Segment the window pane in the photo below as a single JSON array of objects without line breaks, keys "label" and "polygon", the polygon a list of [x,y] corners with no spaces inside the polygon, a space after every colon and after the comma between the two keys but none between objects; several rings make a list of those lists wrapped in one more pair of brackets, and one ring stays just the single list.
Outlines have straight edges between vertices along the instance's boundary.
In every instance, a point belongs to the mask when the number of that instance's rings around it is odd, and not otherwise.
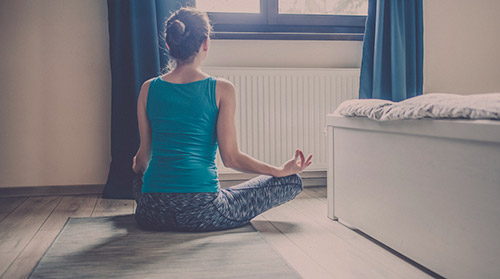
[{"label": "window pane", "polygon": [[314,14],[337,15],[367,15],[368,9],[368,0],[279,0],[279,14]]},{"label": "window pane", "polygon": [[260,0],[196,0],[196,9],[207,12],[219,12],[242,13],[260,13]]}]

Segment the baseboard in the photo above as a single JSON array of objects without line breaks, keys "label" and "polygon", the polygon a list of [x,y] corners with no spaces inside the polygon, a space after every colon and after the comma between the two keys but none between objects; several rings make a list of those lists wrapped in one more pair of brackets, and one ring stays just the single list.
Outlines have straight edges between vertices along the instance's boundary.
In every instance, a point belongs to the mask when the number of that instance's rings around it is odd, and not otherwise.
[{"label": "baseboard", "polygon": [[[34,186],[12,187],[0,187],[0,197],[15,197],[38,196],[54,196],[77,195],[82,195],[101,194],[105,185],[101,184],[93,184],[91,185],[69,185],[47,186]],[[246,181],[256,176],[255,174],[239,173],[223,173],[218,175],[222,187],[230,187]],[[303,181],[304,187],[326,186],[326,171],[309,171],[301,174]]]},{"label": "baseboard", "polygon": [[4,187],[0,188],[0,197],[14,197],[37,196],[55,196],[76,195],[80,195],[101,194],[104,188],[105,184],[94,184],[90,185],[68,185],[46,186],[34,186],[12,187]]}]

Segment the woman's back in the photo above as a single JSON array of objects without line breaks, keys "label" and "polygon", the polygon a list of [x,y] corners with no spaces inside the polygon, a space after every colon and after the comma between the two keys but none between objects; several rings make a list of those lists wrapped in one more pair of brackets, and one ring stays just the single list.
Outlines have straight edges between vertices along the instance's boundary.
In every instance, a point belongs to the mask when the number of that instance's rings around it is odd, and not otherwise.
[{"label": "woman's back", "polygon": [[[276,167],[257,160],[239,150],[237,142],[235,119],[236,101],[235,88],[230,82],[222,79],[215,80],[201,71],[201,65],[208,52],[211,27],[207,14],[191,8],[181,8],[169,17],[166,23],[166,34],[165,39],[171,61],[175,61],[175,68],[162,78],[155,78],[144,83],[138,98],[138,120],[141,143],[133,163],[134,172],[145,175],[136,177],[134,185],[134,193],[137,201],[136,220],[141,227],[160,230],[209,231],[236,228],[249,223],[252,218],[271,208],[293,199],[302,189],[302,179],[296,174],[303,171],[311,162],[311,155],[305,160],[303,152],[297,149],[294,156],[280,167]],[[229,167],[239,171],[263,174],[248,181],[229,188],[220,188],[215,161],[217,146],[225,167]]]},{"label": "woman's back", "polygon": [[143,178],[144,182],[142,192],[165,192],[180,193],[203,192],[216,192],[220,189],[215,160],[217,145],[216,123],[218,111],[216,103],[216,80],[210,77],[190,83],[179,84],[168,82],[159,77],[152,80],[149,89],[147,99],[147,115],[151,125],[152,135],[152,147],[151,160]]}]

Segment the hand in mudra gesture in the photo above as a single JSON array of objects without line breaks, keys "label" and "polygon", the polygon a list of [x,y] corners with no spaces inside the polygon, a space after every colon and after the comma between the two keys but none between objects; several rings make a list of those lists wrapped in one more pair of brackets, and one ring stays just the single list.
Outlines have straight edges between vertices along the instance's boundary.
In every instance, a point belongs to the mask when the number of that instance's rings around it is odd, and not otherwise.
[{"label": "hand in mudra gesture", "polygon": [[312,154],[310,154],[305,160],[305,157],[303,153],[300,149],[297,149],[294,155],[294,157],[289,160],[282,165],[280,169],[280,177],[284,176],[288,176],[294,174],[300,173],[305,169],[312,163],[311,158],[312,160]]}]

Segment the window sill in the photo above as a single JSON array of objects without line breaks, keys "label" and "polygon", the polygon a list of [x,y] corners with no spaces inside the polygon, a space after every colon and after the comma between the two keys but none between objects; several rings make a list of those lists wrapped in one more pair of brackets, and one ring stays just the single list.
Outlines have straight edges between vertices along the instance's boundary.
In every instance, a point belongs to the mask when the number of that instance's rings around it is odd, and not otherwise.
[{"label": "window sill", "polygon": [[283,32],[214,32],[211,38],[217,40],[329,40],[352,41],[363,41],[364,34],[360,33],[305,33]]}]

